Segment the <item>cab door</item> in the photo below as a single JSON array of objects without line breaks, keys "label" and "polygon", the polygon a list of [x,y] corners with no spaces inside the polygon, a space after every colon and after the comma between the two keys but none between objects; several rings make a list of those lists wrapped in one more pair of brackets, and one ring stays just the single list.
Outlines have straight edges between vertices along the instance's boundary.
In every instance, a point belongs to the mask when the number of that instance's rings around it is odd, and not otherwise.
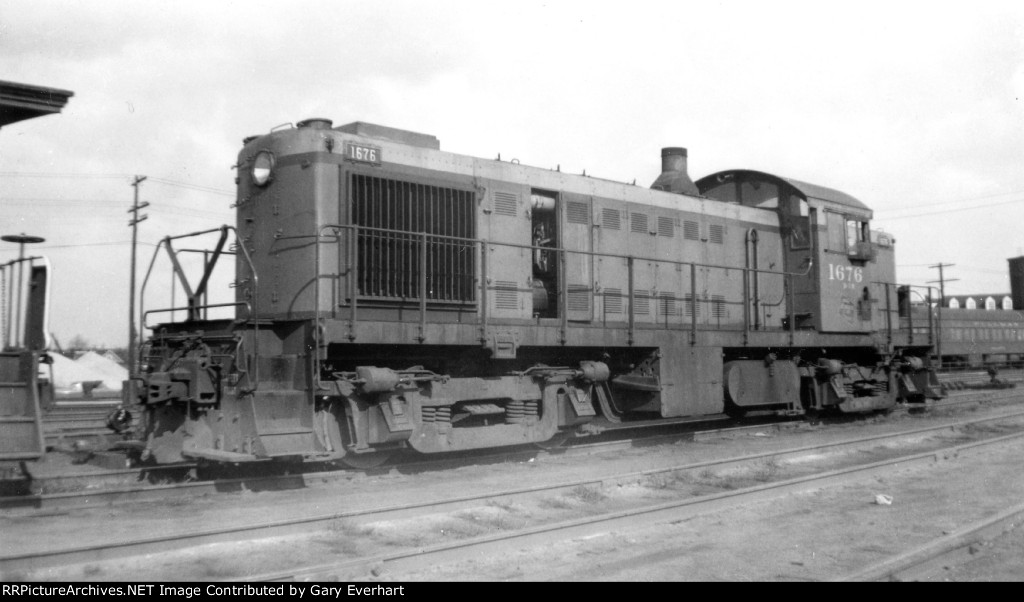
[{"label": "cab door", "polygon": [[791,191],[784,195],[779,205],[780,230],[783,236],[784,271],[797,275],[787,278],[792,284],[793,316],[797,329],[821,328],[821,317],[818,305],[818,282],[815,276],[816,266],[813,260],[816,250],[816,233],[817,210],[809,207],[805,198]]}]

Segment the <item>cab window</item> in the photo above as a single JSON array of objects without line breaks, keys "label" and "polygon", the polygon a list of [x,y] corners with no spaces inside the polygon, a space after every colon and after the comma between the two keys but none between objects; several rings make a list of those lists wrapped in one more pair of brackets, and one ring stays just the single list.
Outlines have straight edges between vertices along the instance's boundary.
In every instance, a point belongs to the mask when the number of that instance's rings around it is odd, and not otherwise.
[{"label": "cab window", "polygon": [[846,252],[846,222],[845,218],[842,214],[830,212],[826,212],[826,222],[828,238],[828,245],[827,250],[834,252]]},{"label": "cab window", "polygon": [[869,227],[867,222],[854,219],[846,219],[847,245],[846,249],[855,249],[858,242],[869,242]]}]

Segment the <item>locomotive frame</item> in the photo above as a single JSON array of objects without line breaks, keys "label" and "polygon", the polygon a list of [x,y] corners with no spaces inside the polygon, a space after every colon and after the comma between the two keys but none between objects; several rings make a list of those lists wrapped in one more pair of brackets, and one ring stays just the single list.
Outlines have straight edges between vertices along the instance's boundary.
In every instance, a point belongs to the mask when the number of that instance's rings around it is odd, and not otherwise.
[{"label": "locomotive frame", "polygon": [[126,388],[126,401],[144,406],[143,458],[164,462],[197,459],[238,462],[270,458],[340,459],[355,466],[375,464],[396,447],[430,453],[548,441],[557,435],[639,420],[692,420],[746,412],[873,411],[938,395],[927,357],[934,337],[930,320],[924,333],[899,318],[892,239],[870,230],[871,212],[863,203],[837,191],[755,171],[732,169],[692,182],[686,172],[686,149],[663,149],[663,172],[651,189],[576,174],[442,152],[435,137],[361,122],[334,128],[328,120],[314,119],[247,140],[239,157],[235,319],[206,320],[204,295],[230,230],[226,226],[194,289],[168,237],[163,243],[188,300],[185,321],[159,324],[139,355],[143,369]]}]

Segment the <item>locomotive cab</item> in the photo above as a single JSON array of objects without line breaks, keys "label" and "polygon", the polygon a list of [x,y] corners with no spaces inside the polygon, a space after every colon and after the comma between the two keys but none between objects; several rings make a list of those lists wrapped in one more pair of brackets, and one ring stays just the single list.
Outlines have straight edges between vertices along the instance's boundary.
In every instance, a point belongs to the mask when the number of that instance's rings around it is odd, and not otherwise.
[{"label": "locomotive cab", "polygon": [[793,295],[795,328],[827,332],[874,332],[885,328],[887,316],[884,307],[896,307],[895,274],[891,238],[870,230],[871,210],[858,200],[842,192],[796,180],[750,170],[731,170],[710,175],[696,182],[702,194],[720,201],[771,210],[777,214],[780,234],[786,242],[782,260],[787,272],[800,274],[793,282]]},{"label": "locomotive cab", "polygon": [[[832,189],[756,171],[732,170],[716,173],[696,181],[702,194],[716,200],[775,212],[784,248],[781,259],[785,271],[793,276],[787,282],[791,312],[785,328],[811,333],[825,345],[821,352],[801,351],[803,361],[801,395],[804,408],[821,409],[834,405],[846,411],[891,407],[894,391],[899,399],[923,400],[925,396],[937,396],[927,355],[931,339],[926,331],[915,344],[913,331],[901,331],[893,242],[887,234],[870,230],[871,210],[854,197]],[[757,385],[766,369],[747,363],[747,382]],[[838,341],[864,335],[862,346]]]}]

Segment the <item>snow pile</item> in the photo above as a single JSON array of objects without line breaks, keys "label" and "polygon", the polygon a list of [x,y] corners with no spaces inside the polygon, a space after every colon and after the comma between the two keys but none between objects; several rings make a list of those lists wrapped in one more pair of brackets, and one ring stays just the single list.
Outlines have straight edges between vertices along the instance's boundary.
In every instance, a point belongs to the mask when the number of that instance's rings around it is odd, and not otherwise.
[{"label": "snow pile", "polygon": [[90,373],[97,375],[98,377],[90,380],[102,380],[104,388],[119,390],[122,388],[122,382],[128,378],[128,370],[123,366],[114,361],[108,357],[100,355],[92,351],[89,351],[76,359],[75,363],[79,366],[85,367]]},{"label": "snow pile", "polygon": [[[85,366],[78,365],[75,361],[60,354],[51,352],[53,383],[57,389],[65,389],[82,390],[82,382],[102,380],[102,377],[98,377]],[[49,368],[41,365],[40,373],[49,376]]]},{"label": "snow pile", "polygon": [[[84,354],[76,360],[72,360],[58,353],[49,353],[52,360],[52,371],[55,388],[59,390],[83,391],[83,383],[101,381],[100,389],[118,391],[122,389],[122,381],[128,378],[128,370],[111,359],[90,351]],[[41,375],[49,376],[49,369],[45,366],[41,366]]]}]

